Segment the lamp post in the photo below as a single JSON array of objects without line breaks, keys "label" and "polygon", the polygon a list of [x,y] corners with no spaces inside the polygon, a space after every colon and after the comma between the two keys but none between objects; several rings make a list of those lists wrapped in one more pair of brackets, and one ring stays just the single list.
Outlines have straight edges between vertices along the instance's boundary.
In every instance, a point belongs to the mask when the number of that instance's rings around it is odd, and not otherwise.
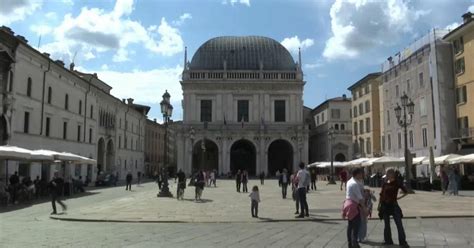
[{"label": "lamp post", "polygon": [[173,197],[172,193],[169,191],[168,174],[167,168],[168,168],[168,132],[168,124],[172,114],[173,107],[170,102],[170,95],[166,90],[162,97],[164,99],[160,102],[161,112],[163,116],[163,120],[165,127],[165,134],[164,139],[165,143],[164,150],[164,168],[161,168],[162,177],[163,183],[161,190],[158,194],[157,196],[160,197]]},{"label": "lamp post", "polygon": [[401,107],[397,102],[397,106],[394,108],[398,124],[402,127],[404,132],[405,158],[405,181],[406,187],[411,194],[413,191],[411,188],[411,181],[410,183],[411,178],[410,173],[411,175],[411,170],[409,166],[410,152],[408,148],[407,135],[407,127],[412,123],[414,111],[414,107],[415,105],[412,100],[406,95],[405,91],[401,97]]},{"label": "lamp post", "polygon": [[333,148],[333,139],[335,132],[333,128],[334,127],[330,127],[328,133],[328,134],[330,138],[330,155],[331,159],[330,170],[330,176],[328,184],[336,184],[334,177],[334,168],[333,161],[334,163]]},{"label": "lamp post", "polygon": [[194,145],[195,135],[195,131],[193,127],[191,127],[189,132],[189,136],[191,144],[191,153],[192,157],[191,166],[191,172],[192,174],[194,169],[193,166],[194,157],[193,159],[194,153]]}]

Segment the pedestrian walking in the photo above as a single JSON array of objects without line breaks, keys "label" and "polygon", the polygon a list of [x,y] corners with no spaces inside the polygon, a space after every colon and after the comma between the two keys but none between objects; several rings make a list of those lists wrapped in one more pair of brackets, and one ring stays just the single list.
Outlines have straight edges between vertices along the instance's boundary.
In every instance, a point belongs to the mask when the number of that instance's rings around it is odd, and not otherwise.
[{"label": "pedestrian walking", "polygon": [[236,182],[236,186],[237,192],[241,193],[240,192],[241,186],[241,176],[242,178],[241,172],[242,171],[238,170],[235,177]]},{"label": "pedestrian walking", "polygon": [[63,212],[67,210],[67,205],[62,202],[60,198],[61,197],[64,184],[64,180],[60,177],[58,172],[56,170],[52,179],[49,184],[49,187],[51,195],[51,201],[53,210],[54,211],[50,214],[53,215],[57,214],[56,203],[56,202],[60,204],[62,208]]},{"label": "pedestrian walking", "polygon": [[281,186],[282,192],[282,198],[285,199],[286,199],[287,194],[287,190],[289,181],[289,177],[286,169],[283,169],[283,171],[280,175],[279,180],[279,185]]},{"label": "pedestrian walking", "polygon": [[345,169],[341,169],[343,170],[339,173],[340,182],[341,180],[340,187],[341,192],[343,189],[343,184],[345,189],[347,185],[347,183],[346,185],[348,178],[348,174],[346,170]]},{"label": "pedestrian walking", "polygon": [[443,169],[442,168],[440,174],[441,186],[442,194],[445,195],[446,191],[447,190],[449,181],[448,176],[445,170]]},{"label": "pedestrian walking", "polygon": [[315,168],[311,169],[310,173],[311,179],[311,190],[317,190],[316,183],[317,177],[315,169],[313,169]]},{"label": "pedestrian walking", "polygon": [[214,170],[210,172],[210,182],[209,186],[214,185],[212,186],[216,187],[216,174],[217,174],[215,170]]},{"label": "pedestrian walking", "polygon": [[297,172],[295,172],[290,176],[290,180],[292,184],[292,198],[295,202],[296,210],[295,215],[298,215],[299,213],[299,201],[298,190],[298,185]]},{"label": "pedestrian walking", "polygon": [[249,196],[251,200],[251,211],[252,217],[257,218],[258,218],[258,207],[260,200],[259,190],[257,185],[255,185],[254,187],[253,185],[252,191],[249,195]]},{"label": "pedestrian walking", "polygon": [[242,191],[243,193],[247,193],[248,191],[248,186],[247,188],[248,180],[248,173],[245,169],[242,173],[242,180],[241,178],[242,186]]},{"label": "pedestrian walking", "polygon": [[206,183],[204,174],[202,170],[199,170],[196,176],[195,177],[195,184],[194,182],[195,190],[195,201],[201,201],[202,193],[204,189],[204,187]]},{"label": "pedestrian walking", "polygon": [[306,169],[305,170],[305,165],[302,161],[299,165],[300,170],[299,170],[297,174],[298,186],[298,190],[297,188],[300,205],[300,214],[296,217],[299,218],[309,217],[309,211],[308,204],[306,199],[307,189],[310,183],[310,176]]},{"label": "pedestrian walking", "polygon": [[141,179],[142,175],[141,171],[138,171],[137,174],[137,186],[140,186],[141,182]]},{"label": "pedestrian walking", "polygon": [[368,217],[369,218],[373,217],[372,216],[373,202],[376,201],[376,196],[375,198],[374,192],[369,189],[364,189],[363,193],[364,201],[365,206],[367,211],[361,213],[361,219],[358,236],[358,240],[361,244],[362,243],[366,242]]},{"label": "pedestrian walking", "polygon": [[342,210],[342,215],[343,219],[347,219],[348,221],[347,233],[348,247],[351,248],[351,247],[356,248],[360,247],[357,240],[358,239],[361,220],[361,216],[365,216],[366,209],[364,201],[363,190],[363,179],[364,173],[361,168],[355,168],[352,173],[352,177],[347,183],[346,195]]},{"label": "pedestrian walking", "polygon": [[265,174],[263,170],[260,174],[260,179],[261,185],[264,185]]},{"label": "pedestrian walking", "polygon": [[13,204],[17,204],[18,203],[17,198],[17,193],[19,189],[19,185],[20,181],[17,171],[15,171],[13,175],[10,176],[9,180],[10,184],[9,188],[11,196],[11,200]]},{"label": "pedestrian walking", "polygon": [[184,198],[184,191],[186,187],[186,177],[184,172],[180,169],[179,170],[177,174],[177,199],[180,200],[180,199],[183,200]]},{"label": "pedestrian walking", "polygon": [[[393,242],[391,234],[390,219],[391,215],[397,227],[398,233],[399,245],[403,247],[409,247],[406,241],[406,237],[402,221],[403,216],[402,211],[397,201],[406,196],[408,191],[401,181],[397,180],[395,172],[392,168],[386,171],[386,182],[382,184],[382,187],[380,195],[379,210],[379,218],[384,219],[384,245],[393,245]],[[403,193],[399,198],[398,195],[399,190],[402,190]]]},{"label": "pedestrian walking", "polygon": [[133,177],[131,172],[129,171],[126,176],[126,190],[132,191],[131,190],[131,186]]}]

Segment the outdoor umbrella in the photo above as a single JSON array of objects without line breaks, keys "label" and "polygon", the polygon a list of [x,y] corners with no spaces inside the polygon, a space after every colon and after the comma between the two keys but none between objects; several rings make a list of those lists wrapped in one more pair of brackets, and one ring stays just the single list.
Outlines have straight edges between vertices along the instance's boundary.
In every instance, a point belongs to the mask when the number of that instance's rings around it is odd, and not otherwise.
[{"label": "outdoor umbrella", "polygon": [[469,154],[467,155],[452,159],[449,163],[451,164],[468,163],[474,163],[474,154]]},{"label": "outdoor umbrella", "polygon": [[[461,155],[455,154],[449,154],[445,155],[442,156],[434,158],[434,163],[437,165],[448,164],[455,159],[461,157]],[[430,160],[426,161],[429,162],[429,161]]]},{"label": "outdoor umbrella", "polygon": [[31,150],[26,149],[15,146],[10,146],[6,145],[8,146],[0,146],[0,159],[4,159],[5,161],[6,183],[8,183],[8,160],[27,160],[31,158]]}]

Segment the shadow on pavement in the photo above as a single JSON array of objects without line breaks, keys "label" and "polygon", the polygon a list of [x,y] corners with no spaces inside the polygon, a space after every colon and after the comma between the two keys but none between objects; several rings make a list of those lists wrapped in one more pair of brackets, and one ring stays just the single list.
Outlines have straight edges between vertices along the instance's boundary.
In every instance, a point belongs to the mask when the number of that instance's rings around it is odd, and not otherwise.
[{"label": "shadow on pavement", "polygon": [[[0,213],[4,213],[12,211],[14,211],[33,206],[34,205],[52,201],[50,197],[45,197],[37,200],[32,200],[28,202],[21,203],[14,205],[4,206],[0,206]],[[65,200],[72,199],[89,196],[101,193],[99,192],[89,192],[85,191],[87,192],[74,194],[73,196],[68,197],[64,197],[61,199]]]},{"label": "shadow on pavement", "polygon": [[190,198],[188,199],[184,198],[186,199],[182,199],[185,201],[189,201],[197,203],[209,203],[214,201],[210,199],[202,199],[199,201],[195,201],[195,200]]}]

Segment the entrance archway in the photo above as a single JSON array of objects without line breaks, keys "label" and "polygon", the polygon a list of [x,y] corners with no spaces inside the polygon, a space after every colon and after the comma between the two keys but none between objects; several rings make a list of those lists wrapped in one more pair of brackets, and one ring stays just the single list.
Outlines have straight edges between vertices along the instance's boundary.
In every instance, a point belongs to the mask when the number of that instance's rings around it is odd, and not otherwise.
[{"label": "entrance archway", "polygon": [[193,172],[198,170],[202,170],[206,171],[211,170],[218,170],[218,146],[212,140],[205,139],[203,143],[203,140],[196,142],[193,148],[193,152],[192,163]]},{"label": "entrance archway", "polygon": [[233,143],[230,150],[230,168],[232,173],[236,173],[239,170],[246,170],[251,175],[256,175],[256,151],[255,147],[251,142],[247,140],[242,139]]},{"label": "entrance archway", "polygon": [[97,161],[97,165],[98,171],[99,172],[103,171],[105,169],[104,166],[105,166],[104,161],[105,163],[104,159],[105,147],[105,142],[103,138],[100,138],[98,141]]},{"label": "entrance archway", "polygon": [[336,153],[335,160],[335,161],[339,162],[343,162],[346,161],[346,158],[344,154],[340,153],[338,153],[337,155]]},{"label": "entrance archway", "polygon": [[106,166],[105,170],[109,172],[111,172],[115,170],[115,168],[114,161],[115,161],[114,157],[115,153],[114,146],[112,140],[109,140],[107,143],[106,160]]},{"label": "entrance archway", "polygon": [[281,172],[284,168],[291,172],[293,163],[293,149],[291,144],[285,140],[279,139],[274,141],[270,145],[268,149],[268,171],[269,175],[275,175],[276,172],[279,171]]}]

